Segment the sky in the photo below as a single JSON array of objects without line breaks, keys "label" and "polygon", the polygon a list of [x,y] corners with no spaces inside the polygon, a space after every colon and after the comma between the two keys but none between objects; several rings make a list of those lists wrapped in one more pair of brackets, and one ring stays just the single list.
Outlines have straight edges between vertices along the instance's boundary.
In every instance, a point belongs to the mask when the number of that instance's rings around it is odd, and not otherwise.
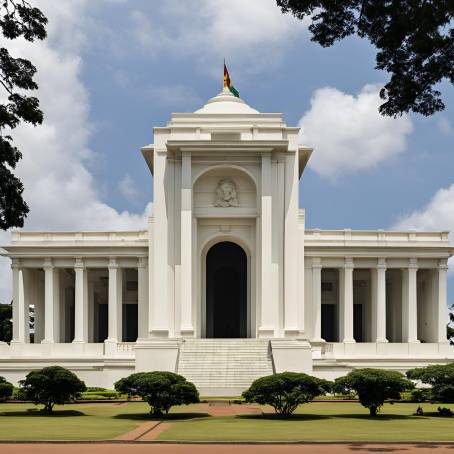
[{"label": "sky", "polygon": [[[246,102],[261,112],[282,112],[288,126],[301,126],[301,142],[315,149],[300,183],[300,206],[306,209],[307,228],[454,230],[454,88],[446,82],[440,85],[447,109],[428,118],[416,115],[405,115],[396,119],[380,117],[378,91],[388,78],[386,73],[375,70],[375,49],[364,40],[351,37],[325,50],[309,39],[308,23],[281,13],[273,0],[128,0],[38,0],[31,2],[40,7],[49,20],[47,41],[29,44],[18,39],[7,43],[11,54],[30,58],[37,68],[38,95],[46,118],[40,127],[20,126],[12,135],[25,156],[16,169],[25,186],[24,196],[31,210],[25,224],[26,230],[116,230],[145,228],[145,218],[152,213],[152,179],[139,147],[153,142],[152,127],[166,124],[172,112],[193,112],[222,89],[223,59],[227,62],[232,81]],[[9,301],[11,276],[8,259],[0,258],[0,302]],[[454,303],[454,264],[451,259],[448,286],[448,303]],[[9,233],[0,232],[0,245],[9,243]]]}]

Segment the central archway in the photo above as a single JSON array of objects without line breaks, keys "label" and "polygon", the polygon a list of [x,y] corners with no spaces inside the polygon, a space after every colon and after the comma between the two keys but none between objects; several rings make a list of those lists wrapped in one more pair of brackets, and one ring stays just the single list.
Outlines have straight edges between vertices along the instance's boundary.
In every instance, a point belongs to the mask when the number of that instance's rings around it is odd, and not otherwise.
[{"label": "central archway", "polygon": [[232,242],[224,241],[213,245],[209,250],[206,257],[206,338],[238,338],[247,337],[247,301],[247,256],[244,250],[238,245]]}]

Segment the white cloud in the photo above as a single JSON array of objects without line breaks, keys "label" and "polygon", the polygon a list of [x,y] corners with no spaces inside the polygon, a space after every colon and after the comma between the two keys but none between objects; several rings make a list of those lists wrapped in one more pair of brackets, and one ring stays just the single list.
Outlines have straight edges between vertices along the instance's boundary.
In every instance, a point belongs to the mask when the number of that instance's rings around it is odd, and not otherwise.
[{"label": "white cloud", "polygon": [[141,195],[139,190],[135,182],[131,176],[127,172],[121,180],[119,184],[119,189],[121,194],[129,201],[133,202],[137,202]]},{"label": "white cloud", "polygon": [[444,135],[449,135],[453,133],[453,128],[451,124],[447,118],[445,117],[440,117],[438,121],[438,127],[440,132]]},{"label": "white cloud", "polygon": [[[393,228],[398,229],[435,230],[450,231],[450,239],[452,244],[454,244],[454,184],[451,184],[449,187],[438,190],[427,205],[423,208],[415,211],[397,221]],[[451,257],[450,264],[450,273],[454,275],[454,261]]]},{"label": "white cloud", "polygon": [[396,119],[381,116],[378,112],[378,107],[381,103],[378,85],[365,85],[357,95],[350,95],[335,88],[327,87],[315,90],[311,102],[311,108],[303,116],[300,121],[302,141],[307,145],[314,146],[315,150],[309,162],[310,167],[324,177],[334,178],[342,174],[352,173],[373,167],[389,158],[405,151],[407,135],[411,133],[413,127],[410,119],[405,115]]},{"label": "white cloud", "polygon": [[[119,212],[101,200],[96,182],[85,164],[96,155],[87,145],[91,132],[89,117],[89,101],[86,90],[80,79],[82,61],[79,54],[85,38],[83,24],[90,21],[88,14],[90,3],[86,1],[56,2],[48,0],[37,3],[49,20],[49,39],[43,42],[27,43],[18,39],[8,44],[12,54],[29,58],[38,67],[37,80],[40,88],[37,94],[46,117],[43,124],[35,128],[28,125],[22,125],[12,132],[15,142],[23,154],[23,160],[18,164],[17,173],[25,185],[24,196],[30,207],[30,212],[25,224],[25,230],[97,230],[102,229],[117,230],[146,228],[145,220],[151,209],[150,203],[143,213]],[[9,260],[0,259],[0,301],[7,301],[9,297],[10,277]],[[8,242],[8,233],[0,233],[0,245]]]},{"label": "white cloud", "polygon": [[250,63],[242,69],[258,73],[263,67],[276,65],[280,60],[280,49],[294,39],[301,36],[307,29],[308,20],[301,21],[288,14],[284,15],[273,0],[232,0],[228,1],[208,0],[196,0],[189,2],[177,0],[163,2],[160,8],[153,4],[153,17],[146,8],[136,9],[130,13],[134,38],[149,55],[156,56],[163,52],[194,57],[203,67],[217,76],[224,56],[231,64]]}]

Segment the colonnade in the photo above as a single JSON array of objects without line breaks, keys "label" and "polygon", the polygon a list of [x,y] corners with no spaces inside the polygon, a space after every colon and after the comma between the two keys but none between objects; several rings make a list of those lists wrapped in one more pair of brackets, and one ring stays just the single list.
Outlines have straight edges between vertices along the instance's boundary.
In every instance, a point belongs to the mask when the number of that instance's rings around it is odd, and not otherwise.
[{"label": "colonnade", "polygon": [[[89,342],[89,305],[90,291],[88,283],[88,270],[98,268],[108,268],[108,336],[105,342],[110,343],[122,342],[123,269],[126,269],[116,257],[107,257],[104,266],[89,267],[85,258],[76,258],[73,263],[74,277],[74,334],[73,343],[81,344]],[[40,343],[57,343],[59,338],[60,312],[60,273],[63,268],[68,268],[68,266],[58,266],[52,258],[44,258],[40,267],[34,266],[33,269],[40,268],[44,270],[44,336]],[[20,259],[12,259],[13,330],[12,343],[23,343],[27,342],[29,318],[28,309],[32,297],[27,276],[27,267],[22,264]],[[148,273],[147,258],[138,257],[136,266],[138,279],[137,289],[138,319],[138,338],[148,338]]]},{"label": "colonnade", "polygon": [[[446,260],[439,260],[436,268],[429,269],[433,272],[430,297],[425,302],[418,302],[417,274],[419,269],[417,259],[410,258],[406,267],[400,268],[402,274],[401,291],[401,297],[402,343],[418,343],[418,311],[418,304],[429,304],[430,306],[424,313],[429,314],[423,323],[430,323],[431,329],[430,339],[424,340],[429,342],[446,343],[446,324],[448,320],[447,301],[447,272],[448,268]],[[375,266],[370,268],[370,303],[371,313],[370,322],[371,342],[384,343],[388,342],[386,325],[387,317],[387,297],[386,274],[388,269],[396,269],[395,267],[388,268],[386,258],[378,258]],[[356,342],[354,335],[354,286],[353,273],[355,269],[355,262],[354,258],[347,257],[339,271],[339,342],[348,343]],[[322,335],[322,270],[324,266],[322,258],[314,257],[312,261],[312,284],[313,332],[312,341],[317,342],[323,342]]]}]

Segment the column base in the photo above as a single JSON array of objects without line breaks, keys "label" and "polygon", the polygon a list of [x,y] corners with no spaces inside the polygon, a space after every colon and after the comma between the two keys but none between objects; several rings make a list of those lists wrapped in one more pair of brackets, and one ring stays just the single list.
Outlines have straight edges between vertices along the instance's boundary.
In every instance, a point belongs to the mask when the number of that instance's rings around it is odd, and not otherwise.
[{"label": "column base", "polygon": [[322,338],[314,338],[309,341],[312,343],[316,343],[314,344],[321,343],[326,343],[326,340]]},{"label": "column base", "polygon": [[25,344],[25,341],[23,340],[11,340],[10,345],[23,344]]},{"label": "column base", "polygon": [[343,343],[352,344],[356,343],[356,340],[352,338],[345,338],[347,339],[343,339],[342,343],[343,341]]},{"label": "column base", "polygon": [[274,338],[275,336],[275,332],[274,328],[266,328],[262,327],[258,329],[257,336],[259,338]]},{"label": "column base", "polygon": [[54,340],[48,339],[43,339],[41,342],[41,344],[54,344],[55,342]]},{"label": "column base", "polygon": [[389,343],[389,341],[385,338],[381,339],[376,339],[376,341],[374,342],[379,343]]},{"label": "column base", "polygon": [[76,341],[76,339],[71,342],[74,344],[83,344],[88,343],[84,340],[81,340],[77,339]]}]

